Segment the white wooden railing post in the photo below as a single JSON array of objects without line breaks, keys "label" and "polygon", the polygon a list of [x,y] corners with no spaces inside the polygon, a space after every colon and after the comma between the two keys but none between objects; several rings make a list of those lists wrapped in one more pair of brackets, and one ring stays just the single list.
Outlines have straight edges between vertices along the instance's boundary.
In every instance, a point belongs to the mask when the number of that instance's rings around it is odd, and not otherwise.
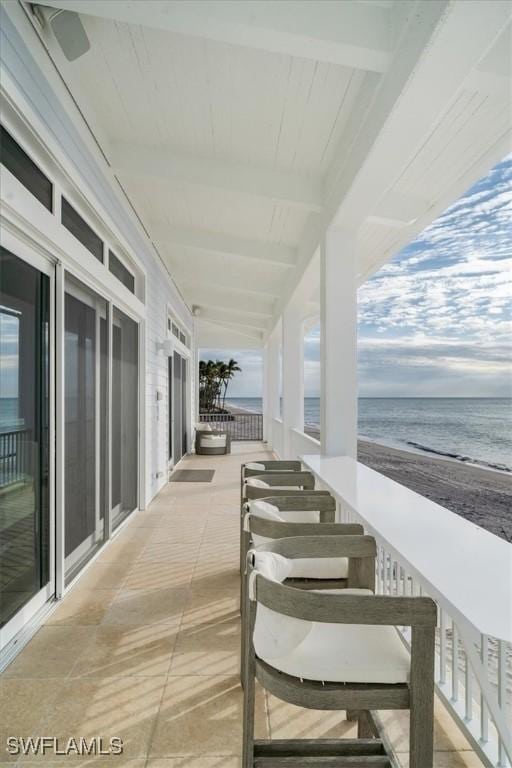
[{"label": "white wooden railing post", "polygon": [[355,234],[344,230],[328,230],[322,242],[320,263],[321,279],[321,437],[322,455],[347,455],[355,458],[357,453],[357,282]]},{"label": "white wooden railing post", "polygon": [[264,357],[263,405],[264,438],[268,443],[270,448],[274,448],[273,431],[273,419],[279,416],[280,384],[280,325],[270,334],[265,348]]},{"label": "white wooden railing post", "polygon": [[285,307],[282,318],[282,327],[283,349],[282,357],[283,437],[284,458],[289,459],[295,458],[292,442],[292,430],[296,429],[302,432],[304,428],[304,359],[303,354],[304,340],[303,305],[299,296],[293,296]]}]

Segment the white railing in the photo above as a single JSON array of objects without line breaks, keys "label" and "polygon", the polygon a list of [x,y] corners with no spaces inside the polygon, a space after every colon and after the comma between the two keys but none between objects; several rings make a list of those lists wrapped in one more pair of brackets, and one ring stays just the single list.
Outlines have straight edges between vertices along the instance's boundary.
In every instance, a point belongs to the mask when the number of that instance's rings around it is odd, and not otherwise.
[{"label": "white railing", "polygon": [[319,454],[321,449],[320,445],[320,441],[309,435],[299,430],[292,429],[291,432],[291,452],[293,456],[297,456],[305,454]]},{"label": "white railing", "polygon": [[277,418],[273,418],[271,422],[271,440],[270,440],[273,451],[279,456],[284,456],[284,432],[283,423],[281,419]]},{"label": "white railing", "polygon": [[[340,521],[362,522],[368,532],[376,538],[378,550],[376,576],[378,593],[396,595],[430,595],[438,605],[437,644],[435,682],[437,692],[475,751],[489,768],[504,768],[512,763],[511,729],[512,697],[512,547],[486,531],[351,459],[301,455],[305,465],[315,472],[319,486],[329,490],[337,497]],[[409,629],[400,626],[399,630],[405,643],[409,644]],[[423,537],[423,558],[412,558],[411,554],[421,551]],[[453,564],[459,584],[453,583]],[[405,517],[396,507],[405,505]],[[430,530],[427,535],[425,527],[429,520]],[[438,536],[438,545],[432,544]]]},{"label": "white railing", "polygon": [[[463,623],[454,620],[439,598],[435,598],[439,608],[438,615],[435,682],[438,693],[471,743],[487,766],[509,766],[507,741],[510,737],[510,726],[506,723],[510,717],[511,671],[512,644],[483,634],[476,635]],[[377,593],[392,595],[428,595],[429,592],[420,575],[412,576],[399,557],[376,536],[378,548],[377,572]],[[361,521],[361,517],[346,506],[341,506],[341,520],[349,522]],[[399,632],[408,646],[410,638],[408,629],[401,627]]]}]

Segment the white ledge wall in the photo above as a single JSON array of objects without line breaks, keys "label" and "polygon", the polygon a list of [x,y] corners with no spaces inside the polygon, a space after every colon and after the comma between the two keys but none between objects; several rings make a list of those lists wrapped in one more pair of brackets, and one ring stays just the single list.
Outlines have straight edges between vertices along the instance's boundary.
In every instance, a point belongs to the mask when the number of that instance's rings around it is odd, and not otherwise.
[{"label": "white ledge wall", "polygon": [[[3,87],[22,113],[44,133],[43,140],[56,158],[80,187],[89,201],[111,228],[118,231],[145,271],[145,299],[146,309],[145,332],[145,359],[140,362],[146,367],[145,386],[145,499],[147,504],[167,481],[168,435],[168,358],[157,349],[157,344],[167,337],[167,312],[171,311],[183,324],[193,340],[193,324],[191,314],[124,199],[120,190],[115,189],[115,181],[79,114],[55,72],[37,36],[17,4],[12,3],[8,14],[4,5],[0,6],[0,62]],[[191,364],[189,379],[192,424],[194,420],[194,402],[195,372]],[[164,393],[164,399],[157,402],[157,391]],[[41,71],[46,58],[48,67]]]}]

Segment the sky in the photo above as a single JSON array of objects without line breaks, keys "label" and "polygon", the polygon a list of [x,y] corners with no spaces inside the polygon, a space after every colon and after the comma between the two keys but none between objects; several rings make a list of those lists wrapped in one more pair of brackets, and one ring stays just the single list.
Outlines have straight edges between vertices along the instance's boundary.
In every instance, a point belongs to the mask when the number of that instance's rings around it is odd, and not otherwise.
[{"label": "sky", "polygon": [[[358,294],[358,323],[359,395],[365,397],[499,397],[511,395],[512,289],[512,159],[511,155],[495,167],[361,287]],[[261,396],[261,353],[250,350],[231,350],[228,356],[236,357],[244,371],[230,385],[229,396]],[[320,388],[320,334],[318,326],[305,337],[305,396],[318,396]],[[227,353],[222,350],[204,350],[201,358],[225,359]]]}]

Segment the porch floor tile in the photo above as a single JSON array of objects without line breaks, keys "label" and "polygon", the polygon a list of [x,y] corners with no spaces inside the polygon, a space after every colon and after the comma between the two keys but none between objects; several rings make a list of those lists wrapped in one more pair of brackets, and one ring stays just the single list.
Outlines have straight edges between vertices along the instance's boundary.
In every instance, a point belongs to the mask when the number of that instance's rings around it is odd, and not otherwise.
[{"label": "porch floor tile", "polygon": [[[269,458],[263,443],[234,443],[232,456],[185,457],[180,469],[215,469],[212,483],[169,483],[146,511],[137,513],[88,570],[0,679],[1,764],[36,762],[63,768],[79,764],[140,768],[240,768],[242,695],[239,683],[239,490],[240,462]],[[353,736],[355,728],[338,713],[307,711],[285,704],[259,690],[256,711],[259,738]],[[39,758],[10,758],[4,749],[7,735],[39,736],[123,738],[125,748],[122,757],[60,758],[49,753]],[[435,768],[478,768],[480,762],[438,701],[436,705]],[[387,731],[403,768],[407,768],[408,719],[399,713],[385,713]]]}]

